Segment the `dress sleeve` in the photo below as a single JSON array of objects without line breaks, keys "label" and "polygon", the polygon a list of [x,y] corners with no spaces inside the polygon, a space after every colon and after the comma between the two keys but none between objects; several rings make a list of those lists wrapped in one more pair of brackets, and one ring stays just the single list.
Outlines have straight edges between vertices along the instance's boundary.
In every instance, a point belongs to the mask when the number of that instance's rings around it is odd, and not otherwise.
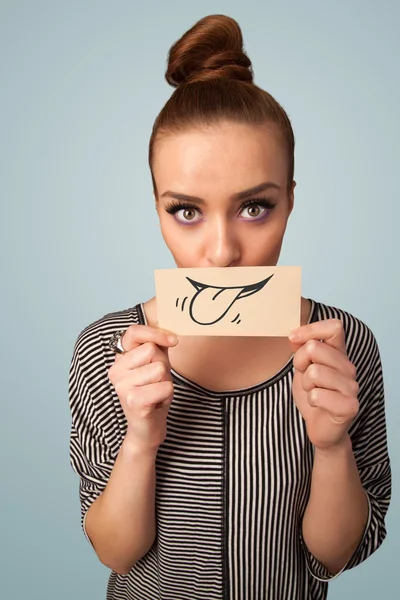
[{"label": "dress sleeve", "polygon": [[[87,512],[92,503],[101,495],[107,485],[115,460],[110,440],[106,433],[106,427],[108,422],[106,405],[110,403],[105,398],[109,390],[101,385],[89,386],[88,367],[84,369],[79,354],[77,341],[75,345],[69,371],[69,401],[72,420],[70,434],[70,463],[72,468],[79,476],[79,494],[81,509],[81,526],[88,541],[93,545],[86,532],[85,521]],[[104,377],[104,367],[100,370]],[[89,368],[93,371],[93,363]]]},{"label": "dress sleeve", "polygon": [[353,358],[348,350],[349,357],[357,369],[357,380],[359,384],[359,413],[349,429],[353,450],[361,480],[368,502],[368,519],[360,542],[352,556],[340,572],[334,575],[313,556],[306,545],[300,529],[300,540],[305,553],[307,566],[312,576],[321,581],[327,582],[337,577],[342,573],[360,564],[380,547],[386,536],[385,518],[391,498],[392,482],[390,462],[388,453],[384,395],[384,386],[381,359],[376,339],[368,327],[360,322],[363,327],[362,344],[353,349]]}]

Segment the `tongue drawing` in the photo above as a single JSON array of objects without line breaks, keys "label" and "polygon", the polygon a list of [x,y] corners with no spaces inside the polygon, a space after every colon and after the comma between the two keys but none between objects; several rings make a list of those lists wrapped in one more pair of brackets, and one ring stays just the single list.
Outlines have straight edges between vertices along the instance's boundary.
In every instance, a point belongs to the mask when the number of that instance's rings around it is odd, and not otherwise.
[{"label": "tongue drawing", "polygon": [[187,277],[188,280],[194,287],[197,290],[190,303],[189,308],[189,313],[192,320],[201,325],[211,325],[216,323],[224,317],[237,300],[250,296],[260,291],[273,276],[273,275],[257,283],[244,286],[224,287],[207,285]]}]

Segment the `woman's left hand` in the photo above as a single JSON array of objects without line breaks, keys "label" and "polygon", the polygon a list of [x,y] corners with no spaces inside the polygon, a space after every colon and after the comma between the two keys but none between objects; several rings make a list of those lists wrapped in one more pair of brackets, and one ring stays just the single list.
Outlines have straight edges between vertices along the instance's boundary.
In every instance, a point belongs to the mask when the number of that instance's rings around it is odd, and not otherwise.
[{"label": "woman's left hand", "polygon": [[[292,390],[295,403],[305,421],[308,436],[311,442],[316,448],[324,450],[336,447],[348,438],[348,430],[359,409],[358,394],[359,386],[356,380],[356,368],[349,360],[346,351],[343,324],[340,319],[327,319],[302,326],[292,331],[289,337],[294,354],[293,364],[295,369]],[[298,337],[291,337],[294,331]]]}]

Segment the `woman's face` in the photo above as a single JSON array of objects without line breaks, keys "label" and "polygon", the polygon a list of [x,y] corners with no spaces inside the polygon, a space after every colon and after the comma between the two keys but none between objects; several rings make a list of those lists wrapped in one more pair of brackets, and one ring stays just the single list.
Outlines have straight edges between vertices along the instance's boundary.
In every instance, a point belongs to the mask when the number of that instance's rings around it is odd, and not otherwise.
[{"label": "woman's face", "polygon": [[278,261],[288,218],[293,206],[294,183],[289,194],[287,190],[287,158],[282,144],[271,126],[250,126],[239,124],[225,123],[209,129],[197,129],[167,135],[156,143],[154,157],[153,172],[157,187],[156,205],[163,237],[178,267],[275,266]]}]

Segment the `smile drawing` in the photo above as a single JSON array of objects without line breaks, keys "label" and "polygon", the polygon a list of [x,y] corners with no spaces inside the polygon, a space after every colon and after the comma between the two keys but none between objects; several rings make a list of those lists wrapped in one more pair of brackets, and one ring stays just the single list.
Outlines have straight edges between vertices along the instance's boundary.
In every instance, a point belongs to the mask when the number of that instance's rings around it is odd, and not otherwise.
[{"label": "smile drawing", "polygon": [[[273,276],[271,276],[257,283],[244,286],[234,286],[232,287],[208,285],[194,280],[188,277],[187,280],[192,284],[196,291],[189,304],[189,315],[194,322],[201,325],[212,325],[222,320],[236,301],[250,296],[260,291]],[[238,321],[239,313],[231,322],[240,323],[240,318]],[[183,311],[187,296],[183,301],[181,310]],[[178,298],[176,304],[178,307]]]}]

